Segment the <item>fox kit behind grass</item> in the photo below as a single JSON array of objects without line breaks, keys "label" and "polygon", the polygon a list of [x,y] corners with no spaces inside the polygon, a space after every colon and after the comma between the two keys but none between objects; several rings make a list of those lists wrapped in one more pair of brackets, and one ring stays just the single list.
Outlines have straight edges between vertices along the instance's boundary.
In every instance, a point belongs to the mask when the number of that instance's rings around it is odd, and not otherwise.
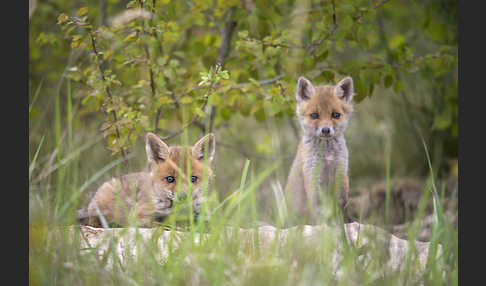
[{"label": "fox kit behind grass", "polygon": [[333,186],[339,186],[337,198],[339,206],[345,215],[345,221],[349,221],[344,210],[348,197],[349,186],[348,173],[348,152],[345,141],[344,134],[350,116],[353,110],[352,103],[354,92],[353,81],[351,77],[346,77],[335,85],[314,86],[307,78],[300,77],[297,84],[296,93],[297,105],[296,114],[303,130],[303,134],[287,180],[285,192],[292,210],[296,211],[299,218],[314,222],[320,210],[319,195],[322,190],[330,192]]},{"label": "fox kit behind grass", "polygon": [[[215,151],[215,136],[211,133],[202,138],[192,147],[175,146],[169,147],[156,135],[149,132],[146,136],[146,152],[149,168],[148,172],[131,173],[111,180],[101,185],[90,202],[86,210],[78,210],[78,220],[88,220],[88,225],[100,226],[99,216],[98,212],[102,214],[108,223],[115,223],[121,226],[127,226],[131,215],[140,227],[151,227],[156,225],[173,211],[173,202],[175,197],[185,197],[192,189],[193,207],[195,219],[200,211],[202,184],[207,184],[212,176],[212,169],[205,164],[206,159],[209,165],[213,159]],[[192,171],[188,179],[185,174],[188,170]]]}]

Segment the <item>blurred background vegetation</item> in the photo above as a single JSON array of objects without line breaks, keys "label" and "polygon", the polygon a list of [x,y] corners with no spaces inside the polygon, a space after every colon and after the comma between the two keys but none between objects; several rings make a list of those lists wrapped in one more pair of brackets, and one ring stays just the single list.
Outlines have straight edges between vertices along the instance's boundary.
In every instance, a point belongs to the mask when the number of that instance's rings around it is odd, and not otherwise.
[{"label": "blurred background vegetation", "polygon": [[[89,188],[114,175],[142,169],[146,163],[143,135],[150,130],[165,138],[168,144],[191,144],[210,130],[217,135],[214,192],[220,199],[237,189],[246,158],[251,161],[250,174],[260,172],[274,162],[282,162],[269,180],[278,180],[284,187],[300,136],[300,127],[295,119],[295,85],[299,76],[306,76],[315,84],[334,84],[344,76],[351,75],[355,84],[355,111],[346,134],[350,157],[350,174],[351,194],[385,179],[389,154],[391,178],[409,177],[423,179],[429,174],[423,141],[429,150],[437,180],[457,180],[458,133],[457,82],[458,78],[456,1],[447,0],[423,1],[388,0],[308,1],[261,0],[199,1],[142,0],[134,1],[106,0],[95,1],[59,0],[31,1],[29,16],[29,159],[36,158],[30,181],[30,195],[46,188],[48,197],[61,181],[70,181],[75,190],[112,161],[127,156],[129,162],[96,178]],[[76,169],[75,178],[67,178],[58,172],[60,164]],[[263,186],[257,195],[262,205],[273,192]],[[72,190],[62,190],[60,196],[67,198]]]}]

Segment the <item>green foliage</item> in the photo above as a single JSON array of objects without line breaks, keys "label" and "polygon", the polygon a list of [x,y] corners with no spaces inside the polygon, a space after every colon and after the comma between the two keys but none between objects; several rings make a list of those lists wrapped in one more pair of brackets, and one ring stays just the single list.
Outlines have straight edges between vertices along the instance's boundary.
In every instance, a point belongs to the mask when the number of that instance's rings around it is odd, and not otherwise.
[{"label": "green foliage", "polygon": [[[268,117],[282,118],[293,115],[294,102],[292,93],[298,76],[303,75],[318,83],[332,83],[347,75],[353,76],[355,83],[357,103],[374,95],[375,87],[382,86],[394,93],[410,92],[404,85],[413,73],[419,73],[426,87],[423,93],[430,93],[436,100],[423,115],[428,118],[423,128],[441,131],[447,130],[450,136],[457,139],[457,29],[445,29],[454,23],[455,11],[453,5],[438,6],[436,2],[371,4],[366,1],[355,0],[344,3],[331,1],[324,4],[313,1],[297,1],[293,3],[278,1],[260,1],[256,3],[217,1],[132,1],[125,3],[110,1],[112,17],[106,26],[97,24],[98,7],[69,5],[58,6],[57,22],[64,32],[51,28],[32,33],[37,42],[31,49],[31,58],[36,57],[38,46],[50,45],[52,50],[66,49],[66,43],[73,50],[81,51],[82,55],[72,66],[67,75],[83,90],[77,97],[82,103],[81,112],[105,111],[105,117],[102,129],[112,152],[129,151],[141,132],[168,130],[179,123],[184,126],[182,112],[203,113],[198,121],[207,122],[216,130],[237,115],[264,121]],[[224,64],[227,71],[221,78],[210,97],[210,104],[204,108],[216,108],[212,118],[205,118],[209,113],[200,109],[204,101],[204,91],[197,87],[212,80],[208,76],[216,64],[225,26],[228,20],[236,21],[236,29],[230,41],[229,54]],[[424,16],[423,22],[409,23],[411,17]],[[200,128],[204,125],[193,125],[189,128]]]}]

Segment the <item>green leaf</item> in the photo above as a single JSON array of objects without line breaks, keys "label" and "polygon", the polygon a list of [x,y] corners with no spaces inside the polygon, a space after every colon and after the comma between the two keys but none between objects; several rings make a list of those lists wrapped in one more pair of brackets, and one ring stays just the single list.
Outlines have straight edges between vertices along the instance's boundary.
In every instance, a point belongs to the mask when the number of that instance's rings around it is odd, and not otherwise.
[{"label": "green leaf", "polygon": [[225,107],[221,109],[220,112],[223,119],[227,120],[231,117],[233,113],[229,108]]},{"label": "green leaf", "polygon": [[362,80],[356,80],[354,84],[355,84],[355,95],[353,99],[355,102],[359,102],[361,101],[367,96],[368,92],[368,91]]},{"label": "green leaf", "polygon": [[246,39],[248,36],[248,31],[246,30],[242,31],[239,31],[238,34],[239,37],[242,38]]},{"label": "green leaf", "polygon": [[78,16],[82,16],[88,13],[88,7],[84,7],[80,8],[77,12]]},{"label": "green leaf", "polygon": [[403,35],[399,34],[392,37],[389,42],[389,45],[392,50],[397,48],[405,44],[405,37]]},{"label": "green leaf", "polygon": [[323,71],[319,77],[320,78],[322,77],[324,82],[331,82],[335,81],[335,76],[334,72],[326,70],[327,71]]},{"label": "green leaf", "polygon": [[316,58],[316,62],[321,62],[327,59],[329,54],[329,50],[327,49],[325,50]]},{"label": "green leaf", "polygon": [[133,41],[135,39],[135,35],[133,34],[131,34],[127,36],[123,39],[124,42]]},{"label": "green leaf", "polygon": [[58,20],[57,24],[61,24],[67,21],[69,17],[66,14],[62,13],[58,16],[57,20]]},{"label": "green leaf", "polygon": [[212,93],[209,98],[209,103],[215,106],[219,106],[221,104],[222,100],[219,94],[215,93]]},{"label": "green leaf", "polygon": [[403,82],[399,80],[398,80],[393,83],[393,89],[395,93],[400,93],[403,89]]},{"label": "green leaf", "polygon": [[82,35],[74,35],[72,39],[72,41],[79,41],[82,37]]},{"label": "green leaf", "polygon": [[257,109],[254,113],[254,115],[255,119],[259,122],[261,122],[265,121],[266,117],[265,109],[264,109],[262,105],[261,107]]},{"label": "green leaf", "polygon": [[184,96],[178,101],[182,104],[189,104],[193,102],[193,98],[192,98],[189,96]]},{"label": "green leaf", "polygon": [[387,89],[388,88],[392,85],[394,80],[393,75],[389,74],[384,77],[384,85]]},{"label": "green leaf", "polygon": [[433,128],[436,129],[442,130],[448,128],[451,124],[451,119],[452,118],[441,115],[437,115],[434,119]]}]

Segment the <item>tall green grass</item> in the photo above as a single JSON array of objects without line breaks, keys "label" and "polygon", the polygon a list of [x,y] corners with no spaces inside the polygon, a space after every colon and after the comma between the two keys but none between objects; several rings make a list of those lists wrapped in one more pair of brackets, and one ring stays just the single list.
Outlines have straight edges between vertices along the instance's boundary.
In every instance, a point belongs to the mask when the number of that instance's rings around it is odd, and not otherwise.
[{"label": "tall green grass", "polygon": [[[444,217],[442,203],[437,193],[434,174],[425,142],[424,147],[431,174],[428,180],[415,217],[408,230],[408,239],[411,246],[405,258],[405,269],[397,273],[383,272],[383,265],[387,254],[378,242],[371,241],[361,248],[350,245],[341,249],[343,259],[340,273],[336,274],[332,255],[338,244],[344,241],[344,231],[323,233],[320,239],[312,243],[305,243],[301,225],[290,231],[285,245],[273,240],[269,248],[260,248],[258,232],[249,238],[237,231],[227,232],[232,229],[255,229],[260,220],[258,202],[260,192],[273,192],[264,188],[264,184],[281,165],[280,161],[270,162],[263,168],[255,168],[248,158],[242,166],[234,165],[230,167],[241,169],[241,177],[235,179],[235,189],[225,198],[218,197],[218,190],[212,189],[203,190],[208,199],[203,205],[203,211],[197,223],[191,221],[182,227],[178,224],[179,214],[192,213],[192,209],[177,208],[165,223],[156,229],[149,240],[142,239],[141,234],[137,235],[134,244],[126,247],[137,249],[137,257],[126,256],[121,262],[114,246],[120,237],[128,233],[128,228],[123,229],[118,235],[111,234],[109,247],[102,257],[98,256],[96,247],[82,248],[83,237],[75,224],[75,214],[81,199],[88,189],[96,187],[95,183],[109,175],[118,173],[114,170],[123,160],[115,158],[103,167],[89,174],[79,174],[79,165],[91,163],[83,160],[77,151],[82,144],[75,140],[76,134],[72,123],[73,113],[70,85],[68,81],[65,101],[58,94],[55,98],[55,140],[41,140],[29,165],[29,183],[37,188],[30,188],[29,237],[29,280],[31,285],[245,285],[412,285],[458,285],[458,256],[457,231]],[[425,275],[417,276],[417,258],[414,243],[428,203],[433,199],[435,222],[431,237],[430,256],[427,262]],[[38,182],[33,182],[34,175],[42,172],[42,168],[52,168],[48,163],[39,164],[41,150],[47,155],[57,150],[56,159],[57,168],[48,176]],[[274,222],[279,229],[286,214],[286,207],[275,190],[275,200],[268,208],[276,208]],[[390,146],[386,147],[387,217],[389,212]],[[156,240],[166,234],[170,241],[167,255],[163,260]],[[180,144],[192,145],[188,131],[182,134]],[[173,230],[181,230],[189,234],[179,241],[178,232]],[[363,262],[363,253],[368,253],[371,258],[368,263]],[[440,244],[442,248],[441,256],[435,257]],[[330,216],[339,215],[331,211]],[[63,110],[62,102],[67,103]],[[61,116],[64,109],[66,116]]]}]

